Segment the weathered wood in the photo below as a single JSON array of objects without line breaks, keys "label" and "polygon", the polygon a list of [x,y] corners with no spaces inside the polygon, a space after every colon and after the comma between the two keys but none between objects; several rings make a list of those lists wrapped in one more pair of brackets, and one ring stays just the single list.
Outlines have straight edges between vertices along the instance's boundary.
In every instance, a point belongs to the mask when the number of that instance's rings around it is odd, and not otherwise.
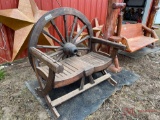
[{"label": "weathered wood", "polygon": [[[108,40],[118,43],[121,42],[122,38],[123,37],[117,36],[111,36]],[[118,34],[119,34],[119,33],[118,32]]]},{"label": "weathered wood", "polygon": [[54,72],[59,73],[63,71],[63,67],[61,63],[57,62],[53,59],[44,53],[37,49],[33,47],[31,47],[30,50],[31,54],[43,62],[53,70]]},{"label": "weathered wood", "polygon": [[63,52],[64,51],[60,50],[58,51],[57,51],[53,53],[52,53],[48,56],[52,57],[62,54]]},{"label": "weathered wood", "polygon": [[[153,1],[150,13],[149,14],[148,20],[146,26],[150,28],[152,28],[153,22],[154,22],[154,18],[158,9],[159,9],[158,6],[158,5],[160,1],[160,0],[153,0]],[[148,33],[145,35],[148,36]]]},{"label": "weathered wood", "polygon": [[109,54],[101,51],[97,51],[95,52],[99,54],[110,58],[112,56]]},{"label": "weathered wood", "polygon": [[77,47],[78,50],[91,50],[89,48],[85,47]]},{"label": "weathered wood", "polygon": [[90,36],[88,34],[87,36],[83,38],[75,43],[77,46],[80,42],[81,43],[86,40],[90,38]]},{"label": "weathered wood", "polygon": [[127,46],[123,45],[117,43],[111,42],[109,40],[97,38],[95,37],[93,37],[91,38],[93,43],[101,43],[102,44],[111,46],[119,49],[124,50],[127,48],[125,47]]},{"label": "weathered wood", "polygon": [[71,42],[69,41],[68,32],[67,19],[67,15],[64,15],[63,17],[64,21],[65,33],[65,38],[67,42]]},{"label": "weathered wood", "polygon": [[81,82],[79,90],[82,90],[84,88],[85,78],[86,77],[82,77],[81,80]]},{"label": "weathered wood", "polygon": [[48,94],[47,96],[46,94],[45,99],[51,111],[55,116],[57,118],[61,117],[60,116],[60,115],[55,107],[52,107],[51,102],[52,102]]},{"label": "weathered wood", "polygon": [[85,61],[87,63],[92,64],[90,65],[94,66],[94,72],[97,72],[105,69],[109,67],[112,63],[112,59],[107,57],[94,52],[91,52],[79,58],[80,59],[83,61]]},{"label": "weathered wood", "polygon": [[118,3],[119,3],[119,0],[111,0],[113,1],[108,1],[108,6],[107,15],[105,29],[106,27],[105,35],[105,39],[108,39],[109,37],[114,35],[115,27],[116,29],[117,18],[120,11],[119,9],[113,9],[113,4]]},{"label": "weathered wood", "polygon": [[77,89],[59,98],[58,98],[55,100],[51,102],[52,106],[57,106],[66,101],[81,93],[87,90],[92,87],[93,87],[102,82],[106,80],[112,76],[109,74],[107,74],[103,76],[96,79],[94,84],[91,84],[89,83],[83,86],[85,87],[81,90]]},{"label": "weathered wood", "polygon": [[55,20],[52,20],[50,21],[57,33],[63,42],[63,43],[67,43],[66,42],[64,38],[56,25],[54,21]]},{"label": "weathered wood", "polygon": [[70,41],[72,41],[73,31],[74,33],[75,27],[78,19],[79,18],[75,17],[74,18],[72,26],[72,29],[70,35]]},{"label": "weathered wood", "polygon": [[[36,24],[31,34],[30,42],[29,47],[29,58],[30,62],[36,73],[37,78],[39,82],[40,88],[41,89],[37,89],[38,93],[42,94],[45,98],[52,112],[58,117],[60,116],[55,107],[56,106],[69,99],[100,83],[101,82],[110,78],[110,74],[107,73],[94,81],[92,74],[96,72],[102,71],[109,67],[113,62],[118,49],[124,50],[126,47],[123,45],[118,44],[104,39],[93,37],[93,30],[91,24],[87,18],[81,13],[75,9],[71,8],[63,7],[65,8],[59,8],[49,12],[42,17]],[[81,79],[80,88],[73,91],[55,100],[51,101],[48,95],[51,90],[57,88],[64,87],[77,81]],[[117,50],[115,54],[113,51],[114,57],[103,53],[94,51],[92,47],[96,43],[98,43],[111,46]],[[44,34],[52,39],[61,46],[56,46],[38,45],[38,39],[41,34]],[[49,25],[47,23],[51,24],[57,33],[60,39],[59,40],[48,32],[44,30],[43,26]],[[63,34],[58,28],[54,20],[62,16],[63,18],[64,25],[64,29],[65,37]],[[46,54],[37,49],[38,48],[56,49],[54,50],[57,51],[49,55]],[[80,20],[82,25],[83,23],[83,27],[75,34],[74,30],[76,25]],[[70,17],[74,17],[72,25],[71,32],[68,31],[68,20]],[[85,77],[89,77],[91,83],[85,84]],[[89,43],[85,46],[81,45],[86,39]],[[82,56],[77,54],[84,51],[81,50],[88,51]],[[42,64],[38,64],[38,61],[42,62]],[[117,41],[121,38],[116,37]],[[81,37],[82,34],[85,37]]]},{"label": "weathered wood", "polygon": [[85,29],[88,27],[85,25],[84,25],[74,38],[72,41],[74,41],[71,43],[75,43],[77,39],[84,30]]},{"label": "weathered wood", "polygon": [[118,19],[117,30],[117,34],[116,32],[117,36],[120,36],[122,27],[123,15],[122,11],[120,14],[119,12]]},{"label": "weathered wood", "polygon": [[92,76],[91,74],[89,77],[89,79],[91,84],[94,84],[95,82],[93,77]]},{"label": "weathered wood", "polygon": [[59,55],[56,59],[57,62],[61,60],[65,55],[64,53],[63,53]]},{"label": "weathered wood", "polygon": [[58,39],[54,37],[46,31],[44,30],[42,30],[42,34],[43,33],[49,37],[60,45],[63,46],[63,42],[62,44]]},{"label": "weathered wood", "polygon": [[114,87],[115,85],[116,87],[117,83],[114,79],[110,77],[108,80]]},{"label": "weathered wood", "polygon": [[41,45],[37,45],[37,48],[43,48],[56,49],[61,49],[63,47],[57,46],[53,46]]}]

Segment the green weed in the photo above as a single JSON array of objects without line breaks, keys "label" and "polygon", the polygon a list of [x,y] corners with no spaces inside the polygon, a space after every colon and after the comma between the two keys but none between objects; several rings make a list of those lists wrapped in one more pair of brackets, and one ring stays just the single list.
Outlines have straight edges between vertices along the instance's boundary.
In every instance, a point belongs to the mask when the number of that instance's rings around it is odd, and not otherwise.
[{"label": "green weed", "polygon": [[4,79],[5,75],[5,74],[4,70],[0,70],[0,80]]}]

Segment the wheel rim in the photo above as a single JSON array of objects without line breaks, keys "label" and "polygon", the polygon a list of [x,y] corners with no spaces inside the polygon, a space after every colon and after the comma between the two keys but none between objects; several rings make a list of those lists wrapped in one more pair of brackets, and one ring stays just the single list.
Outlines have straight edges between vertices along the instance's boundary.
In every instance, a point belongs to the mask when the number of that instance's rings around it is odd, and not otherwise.
[{"label": "wheel rim", "polygon": [[[31,47],[42,48],[51,49],[55,49],[53,50],[57,51],[50,56],[56,56],[56,60],[58,61],[62,59],[63,58],[69,57],[77,53],[77,51],[86,50],[90,50],[91,46],[90,45],[90,39],[93,35],[92,27],[89,21],[82,13],[77,10],[72,8],[65,7],[63,8],[58,8],[51,11],[42,16],[36,24],[35,24],[31,34],[29,45],[29,49]],[[38,44],[38,39],[41,33],[42,34],[43,34],[51,39],[57,44],[60,45],[58,46],[39,45]],[[64,31],[64,36],[57,26],[55,20],[59,17],[63,17]],[[44,27],[49,23],[54,29],[54,30],[59,37],[61,39],[58,39],[44,29]],[[74,33],[77,23],[79,23],[80,21],[83,26],[79,32],[74,36],[73,37]],[[87,35],[83,38],[78,41],[76,41],[77,39],[81,34],[81,33],[85,31],[87,31]],[[86,40],[88,40],[88,46],[86,47],[79,47],[78,45]],[[68,21],[69,17],[73,17],[73,19],[71,23],[71,28],[72,29],[68,30]],[[29,56],[29,60],[33,68],[33,64],[32,57],[29,50],[28,54],[29,52],[28,58]]]}]

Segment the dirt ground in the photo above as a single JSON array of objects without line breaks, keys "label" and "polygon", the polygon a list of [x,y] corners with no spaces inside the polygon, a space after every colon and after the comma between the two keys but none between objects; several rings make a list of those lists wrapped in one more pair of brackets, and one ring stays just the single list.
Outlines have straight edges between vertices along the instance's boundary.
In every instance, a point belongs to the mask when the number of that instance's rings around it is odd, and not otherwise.
[{"label": "dirt ground", "polygon": [[[125,69],[132,71],[137,74],[141,76],[139,80],[130,86],[124,86],[121,90],[117,92],[104,102],[102,106],[94,113],[86,118],[86,120],[160,120],[160,50],[155,53],[149,54],[141,58],[136,60],[120,55],[119,56],[120,65]],[[16,62],[12,65],[4,69],[6,72],[5,79],[0,81],[0,119],[3,120],[46,120],[50,119],[47,113],[38,102],[26,87],[24,83],[27,80],[35,80],[36,78],[34,73],[27,59],[23,59]],[[160,30],[157,32],[160,38]],[[160,47],[160,41],[156,45]]]}]

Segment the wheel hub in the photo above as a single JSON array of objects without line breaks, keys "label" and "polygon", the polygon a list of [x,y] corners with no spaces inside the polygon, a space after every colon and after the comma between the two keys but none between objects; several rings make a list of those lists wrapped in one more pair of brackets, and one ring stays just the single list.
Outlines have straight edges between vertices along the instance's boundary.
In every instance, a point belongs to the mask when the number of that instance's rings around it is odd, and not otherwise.
[{"label": "wheel hub", "polygon": [[76,55],[78,52],[77,48],[74,44],[70,43],[66,43],[63,48],[64,53],[67,55]]}]

